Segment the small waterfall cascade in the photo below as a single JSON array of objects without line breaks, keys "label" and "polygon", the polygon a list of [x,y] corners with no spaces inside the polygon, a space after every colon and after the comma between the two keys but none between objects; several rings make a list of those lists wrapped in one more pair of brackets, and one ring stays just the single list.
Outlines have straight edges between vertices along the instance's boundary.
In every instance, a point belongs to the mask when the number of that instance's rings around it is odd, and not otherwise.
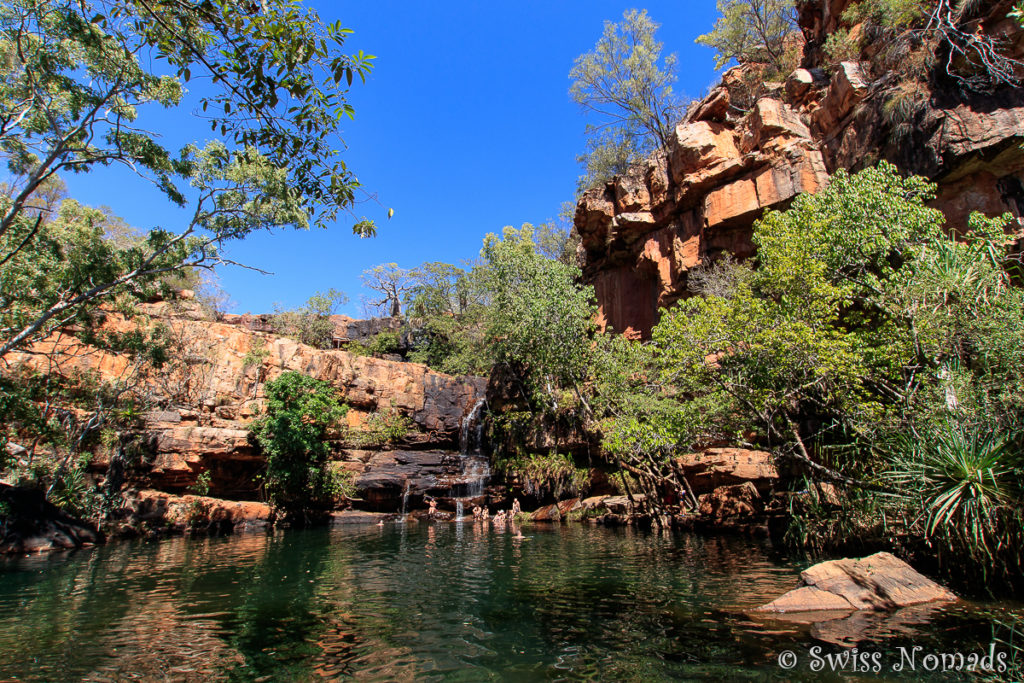
[{"label": "small waterfall cascade", "polygon": [[464,502],[482,497],[491,474],[490,462],[488,457],[482,454],[483,428],[482,414],[487,402],[481,397],[462,421],[460,432],[461,479],[463,483],[460,487],[462,495],[456,498],[456,520],[460,520],[464,515]]},{"label": "small waterfall cascade", "polygon": [[411,481],[406,478],[404,490],[402,495],[401,518],[403,521],[407,518],[408,512],[408,502],[411,486]]},{"label": "small waterfall cascade", "polygon": [[482,446],[483,430],[482,412],[486,404],[486,398],[480,398],[469,413],[462,419],[460,430],[460,454],[465,455],[480,454]]}]

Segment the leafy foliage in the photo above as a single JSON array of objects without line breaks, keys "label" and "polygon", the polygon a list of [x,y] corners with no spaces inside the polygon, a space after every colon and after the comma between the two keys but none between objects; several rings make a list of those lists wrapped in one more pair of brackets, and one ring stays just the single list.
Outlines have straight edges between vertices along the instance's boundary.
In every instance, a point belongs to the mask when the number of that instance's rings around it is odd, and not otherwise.
[{"label": "leafy foliage", "polygon": [[328,431],[347,413],[347,407],[341,403],[334,388],[328,383],[290,370],[266,383],[266,414],[253,422],[249,429],[266,458],[266,469],[263,475],[264,490],[271,504],[291,514],[322,509],[331,505],[334,492],[334,479],[328,467],[329,451],[327,440]]},{"label": "leafy foliage", "polygon": [[416,323],[413,351],[409,355],[409,361],[425,363],[448,374],[486,375],[490,369],[490,359],[484,338],[483,319],[486,313],[489,297],[484,281],[483,268],[479,266],[466,269],[442,262],[432,262],[421,265],[412,272],[413,287],[409,293],[410,298],[409,309]]},{"label": "leafy foliage", "polygon": [[[698,293],[665,312],[648,345],[619,340],[600,346],[596,357],[597,395],[594,399],[607,453],[654,481],[671,481],[670,456],[679,449],[724,442],[770,449],[792,458],[814,479],[851,488],[841,515],[828,506],[800,508],[808,529],[828,532],[807,517],[823,513],[836,523],[832,532],[852,533],[857,524],[873,525],[886,508],[923,538],[941,540],[950,549],[941,555],[947,568],[965,560],[1011,573],[1019,553],[990,550],[1018,548],[1021,514],[1019,437],[1024,417],[1019,368],[1024,340],[1024,291],[1010,279],[1005,217],[990,219],[975,213],[956,239],[948,236],[942,213],[927,206],[935,187],[920,178],[904,178],[886,163],[853,175],[838,171],[825,191],[798,197],[785,212],[770,212],[754,226],[757,267],[724,261],[693,272],[689,285]],[[902,495],[877,497],[863,492],[895,489]]]},{"label": "leafy foliage", "polygon": [[513,456],[496,461],[495,467],[507,480],[519,482],[525,494],[541,499],[559,499],[567,495],[579,496],[586,492],[590,477],[590,469],[577,467],[571,455],[554,453],[544,455],[540,454]]},{"label": "leafy foliage", "polygon": [[415,427],[415,423],[411,419],[394,409],[385,409],[373,412],[368,416],[360,429],[349,429],[345,436],[345,442],[353,446],[362,448],[394,445],[404,440]]},{"label": "leafy foliage", "polygon": [[355,355],[368,356],[378,356],[395,353],[399,351],[401,347],[401,342],[399,333],[395,331],[384,330],[362,341],[355,341],[350,343],[346,348],[347,351]]},{"label": "leafy foliage", "polygon": [[716,68],[720,69],[732,62],[765,64],[769,66],[771,78],[785,75],[797,65],[787,53],[787,40],[792,38],[797,29],[795,7],[793,0],[718,0],[717,6],[720,14],[712,31],[697,38],[696,42],[716,50]]},{"label": "leafy foliage", "polygon": [[[297,0],[268,0],[245,12],[225,0],[185,3],[178,0],[66,2],[62,0],[19,0],[0,7],[0,146],[11,182],[0,200],[0,260],[4,265],[0,294],[0,357],[66,324],[86,323],[95,301],[124,292],[143,295],[168,273],[229,262],[219,247],[257,230],[288,226],[326,225],[353,202],[358,184],[339,156],[339,118],[353,113],[344,96],[354,77],[363,78],[372,64],[367,54],[343,55],[338,51],[349,32],[337,24],[326,26]],[[160,189],[172,204],[191,207],[191,217],[175,231],[157,228],[128,243],[102,239],[107,217],[72,202],[54,215],[43,196],[58,174],[92,172],[113,163],[125,164]],[[227,141],[173,150],[162,146],[158,132],[145,128],[139,115],[144,108],[179,106],[186,81],[205,76],[211,84],[199,103],[213,130]]]},{"label": "leafy foliage", "polygon": [[926,532],[930,535],[944,534],[961,535],[967,544],[991,553],[989,534],[997,508],[1005,506],[1019,506],[1024,500],[1020,477],[1024,463],[1019,445],[998,434],[969,431],[956,424],[949,424],[947,428],[936,432],[930,441],[907,440],[896,462],[897,468],[891,475],[895,488],[906,495],[920,497],[922,509],[927,513]]},{"label": "leafy foliage", "polygon": [[532,226],[524,225],[520,231],[506,226],[501,237],[490,233],[485,239],[482,253],[486,266],[484,271],[485,283],[490,295],[490,304],[484,320],[484,329],[494,361],[514,370],[538,408],[558,409],[560,390],[567,389],[579,395],[590,369],[590,340],[595,329],[593,320],[596,314],[592,288],[577,286],[578,268],[545,258],[538,253],[533,238]]},{"label": "leafy foliage", "polygon": [[586,172],[579,185],[584,188],[624,171],[629,161],[654,149],[666,147],[675,123],[682,113],[682,106],[671,88],[675,81],[676,55],[661,58],[662,44],[654,39],[658,25],[644,11],[628,10],[620,23],[606,22],[602,36],[593,50],[577,58],[569,75],[573,81],[569,95],[586,112],[598,116],[598,123],[587,125],[587,153],[578,158]]},{"label": "leafy foliage", "polygon": [[851,5],[843,14],[843,20],[851,25],[867,21],[879,27],[890,29],[898,29],[913,25],[924,17],[927,3],[922,0],[862,0]]},{"label": "leafy foliage", "polygon": [[323,292],[318,292],[309,298],[305,305],[295,310],[276,310],[270,320],[271,325],[277,334],[293,337],[302,343],[322,349],[332,349],[334,334],[334,326],[329,317],[336,313],[339,307],[348,301],[348,296],[334,288]]}]

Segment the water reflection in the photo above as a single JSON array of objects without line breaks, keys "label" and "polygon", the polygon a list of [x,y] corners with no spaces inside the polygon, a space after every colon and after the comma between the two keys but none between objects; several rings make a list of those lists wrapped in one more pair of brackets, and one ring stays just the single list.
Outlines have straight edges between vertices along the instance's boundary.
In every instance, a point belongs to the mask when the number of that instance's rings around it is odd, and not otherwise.
[{"label": "water reflection", "polygon": [[785,647],[804,648],[817,641],[848,645],[858,642],[937,644],[954,632],[960,640],[973,637],[962,629],[986,625],[964,610],[912,610],[888,620],[869,615],[789,621],[751,620],[742,613],[794,587],[798,568],[773,556],[767,547],[745,539],[699,537],[573,526],[523,527],[524,538],[468,523],[447,525],[414,524],[114,545],[62,558],[20,558],[0,566],[0,679],[39,680],[258,680],[303,680],[354,677],[372,680],[569,680],[595,678],[626,680],[739,677],[794,679],[801,674],[778,670],[774,657]]}]

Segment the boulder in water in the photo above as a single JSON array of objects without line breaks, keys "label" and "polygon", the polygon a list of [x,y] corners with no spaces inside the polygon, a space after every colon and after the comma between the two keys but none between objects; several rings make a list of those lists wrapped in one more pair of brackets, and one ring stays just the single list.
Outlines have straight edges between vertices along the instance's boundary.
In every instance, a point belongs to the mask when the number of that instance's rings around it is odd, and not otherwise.
[{"label": "boulder in water", "polygon": [[772,613],[847,610],[888,610],[937,601],[952,601],[958,599],[952,592],[917,572],[905,562],[885,551],[860,559],[844,559],[824,562],[814,565],[801,573],[802,585],[754,611]]}]

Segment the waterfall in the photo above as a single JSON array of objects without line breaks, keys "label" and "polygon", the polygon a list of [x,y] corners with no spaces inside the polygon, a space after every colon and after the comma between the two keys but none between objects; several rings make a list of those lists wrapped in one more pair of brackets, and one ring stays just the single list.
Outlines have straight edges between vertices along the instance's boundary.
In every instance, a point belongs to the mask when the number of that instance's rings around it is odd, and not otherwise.
[{"label": "waterfall", "polygon": [[401,509],[402,519],[405,520],[407,516],[408,512],[408,500],[410,492],[411,486],[411,481],[407,478],[405,482],[405,485],[402,497],[402,505]]},{"label": "waterfall", "polygon": [[464,501],[479,499],[484,495],[487,482],[491,474],[489,458],[482,454],[483,426],[482,413],[486,403],[486,399],[480,398],[462,421],[460,431],[460,458],[461,462],[460,487],[464,487],[464,491],[456,500],[456,520],[460,520],[464,514]]},{"label": "waterfall", "polygon": [[462,420],[460,431],[460,453],[464,455],[479,453],[481,448],[483,423],[480,417],[483,409],[486,404],[486,398],[480,398],[469,413]]}]

